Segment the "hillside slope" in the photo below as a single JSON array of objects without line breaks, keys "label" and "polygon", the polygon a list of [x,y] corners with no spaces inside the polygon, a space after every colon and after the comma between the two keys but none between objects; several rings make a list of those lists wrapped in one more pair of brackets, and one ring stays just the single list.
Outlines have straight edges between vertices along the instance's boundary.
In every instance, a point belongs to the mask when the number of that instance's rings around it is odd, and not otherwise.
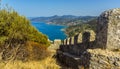
[{"label": "hillside slope", "polygon": [[25,61],[28,60],[34,60],[41,59],[45,57],[46,57],[47,53],[47,52],[46,48],[50,45],[49,44],[47,36],[39,32],[31,25],[29,20],[27,20],[24,16],[20,16],[18,13],[13,10],[9,10],[4,9],[0,10],[0,53],[3,55],[0,55],[2,58],[0,60],[14,60],[16,59]]},{"label": "hillside slope", "polygon": [[30,19],[31,21],[44,22],[50,24],[64,25],[70,26],[80,24],[78,23],[83,23],[91,20],[97,17],[95,16],[80,16],[66,15],[60,16],[54,15],[56,16],[46,17],[38,17]]},{"label": "hillside slope", "polygon": [[65,33],[66,33],[68,37],[74,36],[75,35],[86,30],[92,30],[96,31],[96,29],[97,19],[95,19],[97,18],[93,19],[87,22],[78,24],[76,25],[70,26],[65,29]]}]

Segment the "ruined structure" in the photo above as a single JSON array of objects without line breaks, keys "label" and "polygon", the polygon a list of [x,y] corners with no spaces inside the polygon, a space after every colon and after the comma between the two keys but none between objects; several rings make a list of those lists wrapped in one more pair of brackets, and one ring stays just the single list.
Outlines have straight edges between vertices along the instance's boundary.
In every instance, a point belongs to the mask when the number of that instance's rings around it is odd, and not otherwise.
[{"label": "ruined structure", "polygon": [[96,37],[97,45],[102,48],[111,49],[120,49],[120,9],[116,8],[118,9],[114,9],[112,10],[106,11],[100,15],[99,19],[98,17],[97,35]]},{"label": "ruined structure", "polygon": [[114,9],[103,12],[98,18],[97,31],[95,34],[92,30],[88,30],[81,33],[75,36],[68,39],[65,39],[60,47],[61,48],[57,50],[57,58],[60,62],[65,64],[70,67],[74,69],[82,69],[80,68],[89,69],[120,69],[120,50],[119,52],[120,46],[120,9],[116,8],[118,9]]},{"label": "ruined structure", "polygon": [[61,40],[59,39],[55,39],[51,45],[50,45],[48,49],[53,50],[59,49],[60,43],[61,45]]}]

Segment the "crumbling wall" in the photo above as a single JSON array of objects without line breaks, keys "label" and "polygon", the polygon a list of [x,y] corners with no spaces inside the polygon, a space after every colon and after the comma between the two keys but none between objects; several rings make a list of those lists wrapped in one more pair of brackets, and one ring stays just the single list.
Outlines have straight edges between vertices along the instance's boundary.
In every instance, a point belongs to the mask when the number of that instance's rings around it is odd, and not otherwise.
[{"label": "crumbling wall", "polygon": [[116,51],[105,50],[97,49],[89,49],[88,52],[89,52],[91,56],[89,62],[90,62],[89,65],[89,69],[120,69],[120,52],[118,51],[114,52]]},{"label": "crumbling wall", "polygon": [[[91,30],[82,32],[75,36],[68,39],[65,39],[63,44],[61,45],[59,51],[58,49],[57,56],[58,60],[62,61],[64,63],[70,67],[74,69],[83,69],[81,68],[88,69],[120,69],[120,9],[116,8],[118,9],[114,9],[103,12],[98,18],[97,28],[97,32],[95,33]],[[65,60],[63,59],[61,58],[65,58]]]},{"label": "crumbling wall", "polygon": [[101,48],[113,50],[116,49],[120,49],[120,9],[116,8],[116,9],[109,10],[102,13],[98,19],[97,30],[97,34],[96,32],[97,36],[96,34],[97,47],[98,46]]},{"label": "crumbling wall", "polygon": [[[53,43],[53,44],[50,45],[48,49],[53,50],[59,49],[61,42],[61,40],[59,39],[55,39]],[[63,43],[64,45],[64,42]]]},{"label": "crumbling wall", "polygon": [[95,46],[93,46],[95,42],[95,37],[96,35],[94,31],[90,30],[86,30],[85,32],[80,33],[77,35],[73,37],[66,39],[62,42],[65,42],[61,44],[63,45],[60,46],[60,50],[66,52],[68,52],[72,54],[79,55],[84,51],[89,48],[93,48]]}]

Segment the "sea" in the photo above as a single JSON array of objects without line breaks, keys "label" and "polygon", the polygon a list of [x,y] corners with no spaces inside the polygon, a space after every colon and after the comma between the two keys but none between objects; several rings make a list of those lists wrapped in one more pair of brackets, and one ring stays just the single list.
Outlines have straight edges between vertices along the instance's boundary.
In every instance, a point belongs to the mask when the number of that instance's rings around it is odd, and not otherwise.
[{"label": "sea", "polygon": [[37,30],[42,33],[48,36],[48,38],[52,41],[56,40],[54,39],[59,39],[63,40],[67,37],[65,33],[64,32],[64,28],[65,30],[66,26],[57,25],[49,24],[42,22],[31,22],[34,27],[36,27]]}]

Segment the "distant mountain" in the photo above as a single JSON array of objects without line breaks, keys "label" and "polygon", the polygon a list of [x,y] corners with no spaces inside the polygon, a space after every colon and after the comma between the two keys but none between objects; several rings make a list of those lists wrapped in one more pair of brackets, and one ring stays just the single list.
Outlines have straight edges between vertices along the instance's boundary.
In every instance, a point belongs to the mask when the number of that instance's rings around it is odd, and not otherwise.
[{"label": "distant mountain", "polygon": [[32,19],[36,17],[27,17],[27,19],[31,20]]},{"label": "distant mountain", "polygon": [[55,15],[54,16],[48,17],[37,17],[29,19],[32,21],[39,22],[44,22],[50,24],[64,25],[71,26],[71,25],[75,25],[89,21],[92,19],[96,18],[96,16],[80,16],[66,15],[61,16]]}]

